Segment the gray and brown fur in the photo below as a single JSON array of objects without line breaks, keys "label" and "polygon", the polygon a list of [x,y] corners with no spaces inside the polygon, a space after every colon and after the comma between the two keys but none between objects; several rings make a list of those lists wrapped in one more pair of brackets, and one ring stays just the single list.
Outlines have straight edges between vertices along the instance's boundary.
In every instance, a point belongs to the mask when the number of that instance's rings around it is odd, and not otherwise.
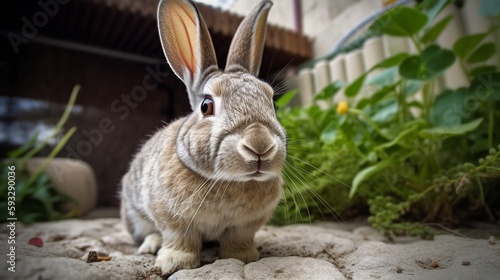
[{"label": "gray and brown fur", "polygon": [[[276,117],[273,106],[273,90],[269,85],[257,79],[264,43],[267,15],[272,3],[264,0],[247,16],[238,29],[232,42],[225,71],[218,69],[212,42],[207,29],[195,5],[187,0],[162,0],[159,5],[159,31],[166,57],[174,72],[185,83],[193,111],[190,115],[175,121],[159,131],[145,143],[132,161],[129,171],[122,179],[121,206],[121,215],[126,227],[136,242],[141,244],[138,253],[157,253],[156,265],[167,275],[181,269],[199,267],[199,254],[203,241],[215,240],[220,243],[219,257],[224,258],[236,258],[246,262],[256,261],[260,257],[253,240],[255,232],[269,219],[282,196],[282,182],[281,173],[286,155],[286,134]],[[200,111],[200,105],[206,95],[215,101],[215,115],[205,117]]]}]

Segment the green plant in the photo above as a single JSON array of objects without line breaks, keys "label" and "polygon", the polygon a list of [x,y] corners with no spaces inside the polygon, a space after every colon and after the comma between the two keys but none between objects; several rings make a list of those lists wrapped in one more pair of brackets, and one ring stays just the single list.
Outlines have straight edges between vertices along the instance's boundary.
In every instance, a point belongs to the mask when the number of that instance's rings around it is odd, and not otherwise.
[{"label": "green plant", "polygon": [[[312,161],[317,157],[332,164],[326,165],[320,162],[313,165],[332,177],[353,178],[346,183],[352,184],[348,197],[360,199],[368,204],[371,215],[369,219],[373,226],[388,235],[405,233],[428,236],[428,229],[424,224],[437,222],[451,224],[457,221],[456,208],[460,206],[472,207],[477,202],[487,209],[485,201],[485,186],[496,195],[500,196],[500,190],[493,188],[495,178],[500,176],[498,154],[495,150],[479,165],[470,164],[485,155],[494,144],[500,142],[500,122],[500,111],[493,109],[500,98],[500,66],[484,64],[494,56],[494,49],[499,45],[491,42],[482,43],[486,36],[499,30],[495,27],[484,33],[465,36],[456,41],[452,50],[441,47],[435,41],[450,21],[451,16],[434,23],[436,16],[451,0],[422,1],[416,8],[400,7],[381,16],[372,25],[369,29],[383,34],[409,38],[417,49],[417,54],[399,53],[381,61],[344,88],[348,108],[339,110],[343,115],[337,114],[331,104],[325,108],[317,105],[301,109],[282,109],[279,115],[292,140],[300,143],[300,139],[314,139],[316,146],[312,148],[306,145],[290,148],[290,158],[306,158]],[[435,84],[440,76],[457,61],[464,70],[470,82],[468,87],[435,92]],[[328,100],[338,91],[338,84],[332,84],[316,96]],[[315,180],[315,175],[308,178],[308,186],[329,185]],[[335,208],[337,203],[327,195],[324,199]],[[348,170],[335,169],[345,162]],[[302,215],[307,215],[308,208],[301,207]],[[324,189],[317,189],[318,195],[323,195]],[[289,190],[294,184],[286,181]],[[287,204],[294,203],[288,199]]]},{"label": "green plant", "polygon": [[[296,108],[289,108],[284,106],[287,100],[294,95],[293,91],[278,101],[278,116],[290,136],[288,147],[289,155],[285,166],[284,175],[286,191],[284,203],[278,207],[272,220],[275,224],[284,224],[300,222],[308,222],[326,216],[345,216],[352,207],[352,201],[346,199],[349,191],[349,183],[359,168],[358,158],[350,156],[350,151],[345,147],[331,141],[332,136],[330,127],[332,118],[336,118],[335,108],[322,109],[316,105],[306,109]],[[318,95],[319,99],[330,97],[332,92],[338,90],[338,83],[336,88],[333,84]],[[321,135],[322,131],[327,131],[331,134]]]},{"label": "green plant", "polygon": [[[35,133],[28,142],[21,147],[8,153],[8,158],[0,161],[0,179],[3,183],[0,190],[0,208],[3,209],[0,213],[0,220],[5,221],[9,218],[17,218],[17,220],[27,224],[40,221],[55,220],[71,217],[75,214],[74,212],[62,213],[58,210],[58,204],[74,202],[71,198],[57,190],[54,186],[49,177],[44,171],[45,168],[65,145],[71,137],[76,131],[76,127],[71,127],[62,137],[58,143],[34,173],[30,173],[27,168],[27,164],[28,160],[36,155],[55,137],[64,130],[64,126],[70,114],[77,96],[80,87],[76,85],[73,90],[64,112],[60,119],[54,128],[52,134],[37,145],[38,133]],[[15,199],[9,198],[14,196],[10,194],[14,194]],[[9,189],[9,185],[14,188]],[[6,182],[14,182],[9,184]]]}]

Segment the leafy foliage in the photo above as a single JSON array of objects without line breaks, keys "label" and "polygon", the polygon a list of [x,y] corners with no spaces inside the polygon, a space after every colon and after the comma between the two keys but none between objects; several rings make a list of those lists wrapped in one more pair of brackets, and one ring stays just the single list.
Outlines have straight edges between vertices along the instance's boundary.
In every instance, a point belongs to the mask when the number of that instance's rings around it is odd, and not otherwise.
[{"label": "leafy foliage", "polygon": [[[328,86],[318,94],[316,99],[327,100],[327,105],[314,105],[304,108],[280,108],[278,114],[290,136],[288,167],[285,171],[286,201],[278,211],[276,217],[284,220],[303,222],[313,220],[336,209],[341,214],[350,213],[362,204],[368,204],[371,215],[369,221],[386,235],[410,234],[428,237],[429,233],[425,223],[436,222],[450,224],[458,222],[457,206],[478,209],[489,209],[485,193],[489,193],[492,197],[500,197],[500,190],[494,187],[500,176],[500,154],[492,147],[500,142],[500,112],[494,108],[500,97],[500,72],[497,66],[482,64],[495,54],[496,43],[482,41],[491,33],[499,30],[492,29],[484,33],[464,36],[455,42],[451,51],[434,43],[453,17],[447,17],[437,22],[433,21],[442,9],[451,2],[446,0],[424,1],[415,8],[405,7],[385,13],[373,23],[370,30],[393,36],[408,37],[419,51],[415,54],[400,53],[383,60],[343,88],[346,100],[342,104],[342,110],[335,110],[331,100],[341,89],[337,83]],[[437,79],[456,62],[468,74],[469,86],[435,93]],[[479,157],[485,157],[476,164]],[[492,211],[485,211],[492,217]],[[352,186],[347,187],[339,181]]]},{"label": "leafy foliage", "polygon": [[[43,170],[64,146],[76,131],[75,127],[70,128],[63,136],[59,142],[34,173],[30,173],[27,168],[27,161],[38,153],[47,145],[49,140],[63,131],[63,127],[70,114],[79,90],[79,86],[75,86],[62,117],[56,125],[52,134],[40,144],[36,145],[39,133],[35,133],[30,140],[21,147],[8,153],[8,158],[0,162],[0,178],[1,182],[5,182],[0,187],[0,207],[6,211],[0,211],[0,220],[5,221],[10,217],[15,217],[23,223],[28,224],[40,221],[55,220],[72,217],[75,213],[71,211],[66,213],[61,213],[58,207],[61,204],[74,202],[73,199],[62,193],[55,188],[48,175]],[[7,182],[11,173],[15,173],[12,180],[15,184],[15,201],[8,200],[9,191]]]}]

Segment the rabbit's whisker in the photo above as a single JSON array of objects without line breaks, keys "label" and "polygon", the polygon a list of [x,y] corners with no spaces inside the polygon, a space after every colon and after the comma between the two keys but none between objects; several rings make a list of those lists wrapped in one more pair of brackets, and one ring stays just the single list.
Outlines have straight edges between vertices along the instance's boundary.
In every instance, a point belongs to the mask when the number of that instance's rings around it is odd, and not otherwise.
[{"label": "rabbit's whisker", "polygon": [[273,85],[276,80],[281,74],[288,66],[291,62],[293,62],[294,59],[292,59],[283,67],[282,68],[275,76],[273,80],[270,84]]},{"label": "rabbit's whisker", "polygon": [[[316,179],[319,175],[314,175],[309,171],[304,168],[304,165],[317,171],[338,182],[343,186],[350,188],[350,186],[330,174],[303,160],[288,154],[285,167],[283,174],[286,180],[287,184],[285,184],[285,198],[287,197],[293,201],[297,210],[301,208],[299,203],[303,202],[308,216],[308,221],[312,220],[310,208],[311,203],[316,207],[323,218],[326,218],[322,210],[323,209],[327,209],[330,215],[339,219],[343,220],[340,214],[308,183],[308,178]],[[293,211],[295,214],[295,222],[297,222],[297,217],[301,221],[305,221],[301,211]],[[317,142],[304,139],[290,141],[292,142],[310,142],[312,143]],[[287,200],[285,199],[285,211],[293,210],[287,204]],[[306,200],[306,195],[310,199]],[[300,195],[300,199],[296,198]]]},{"label": "rabbit's whisker", "polygon": [[[293,185],[289,187],[295,187],[295,188],[300,195],[300,193],[298,187],[292,179],[293,178],[289,175],[291,174],[284,173],[287,178],[289,178],[289,179],[292,184]],[[289,191],[289,192],[294,203],[294,205],[298,208],[299,203],[298,205],[296,198],[295,200],[295,192],[292,190]],[[295,215],[295,218],[294,223],[298,222],[297,221],[297,214],[298,212],[300,222],[301,221],[303,221],[303,219],[302,215],[300,211],[297,211]],[[305,204],[307,212],[310,219],[310,213],[307,205],[305,202],[304,198],[302,197],[303,200]],[[286,202],[286,198],[285,196],[285,200]]]},{"label": "rabbit's whisker", "polygon": [[[315,201],[319,201],[322,206],[327,209],[331,216],[337,217],[341,220],[343,220],[340,214],[336,211],[334,207],[329,204],[316,190],[308,184],[303,175],[307,176],[314,179],[319,178],[316,176],[312,177],[310,173],[302,167],[294,164],[289,167],[293,169],[298,173],[292,173],[298,175],[297,177],[302,184],[307,187],[308,192],[306,192],[309,197],[316,207],[320,212],[323,218],[325,218],[323,213],[318,205]],[[315,168],[318,170],[320,169]],[[318,180],[313,180],[316,181]]]},{"label": "rabbit's whisker", "polygon": [[318,171],[332,179],[340,183],[346,187],[350,189],[351,187],[351,186],[333,176],[318,168],[314,166],[309,163],[302,160],[296,157],[289,155],[288,155],[291,159],[299,161],[304,164],[305,164],[310,167]]}]

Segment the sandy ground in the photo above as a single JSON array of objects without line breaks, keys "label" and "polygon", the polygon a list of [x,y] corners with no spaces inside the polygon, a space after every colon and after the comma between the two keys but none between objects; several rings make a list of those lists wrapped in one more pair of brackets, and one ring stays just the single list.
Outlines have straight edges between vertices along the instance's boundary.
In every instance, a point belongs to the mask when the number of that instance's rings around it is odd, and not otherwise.
[{"label": "sandy ground", "polygon": [[[279,227],[265,226],[254,237],[262,257],[259,261],[247,264],[235,259],[217,259],[217,245],[206,247],[202,253],[202,268],[180,271],[172,275],[170,279],[468,279],[500,279],[500,242],[493,242],[489,235],[499,238],[500,226],[487,224],[478,229],[468,229],[475,239],[453,236],[449,234],[435,236],[434,240],[428,241],[411,238],[403,238],[394,242],[389,242],[370,227],[359,223],[322,223],[310,225],[294,225]],[[43,223],[27,226],[17,223],[15,241],[15,273],[8,270],[12,263],[8,263],[11,246],[7,242],[10,231],[5,223],[0,230],[0,252],[2,259],[0,266],[0,279],[161,279],[160,271],[153,266],[155,255],[135,255],[137,248],[118,218],[93,218],[89,220],[76,219],[58,222]],[[112,260],[87,263],[88,251],[96,251],[99,256],[109,256]],[[43,239],[43,247],[38,247],[27,243],[33,236]]]}]

